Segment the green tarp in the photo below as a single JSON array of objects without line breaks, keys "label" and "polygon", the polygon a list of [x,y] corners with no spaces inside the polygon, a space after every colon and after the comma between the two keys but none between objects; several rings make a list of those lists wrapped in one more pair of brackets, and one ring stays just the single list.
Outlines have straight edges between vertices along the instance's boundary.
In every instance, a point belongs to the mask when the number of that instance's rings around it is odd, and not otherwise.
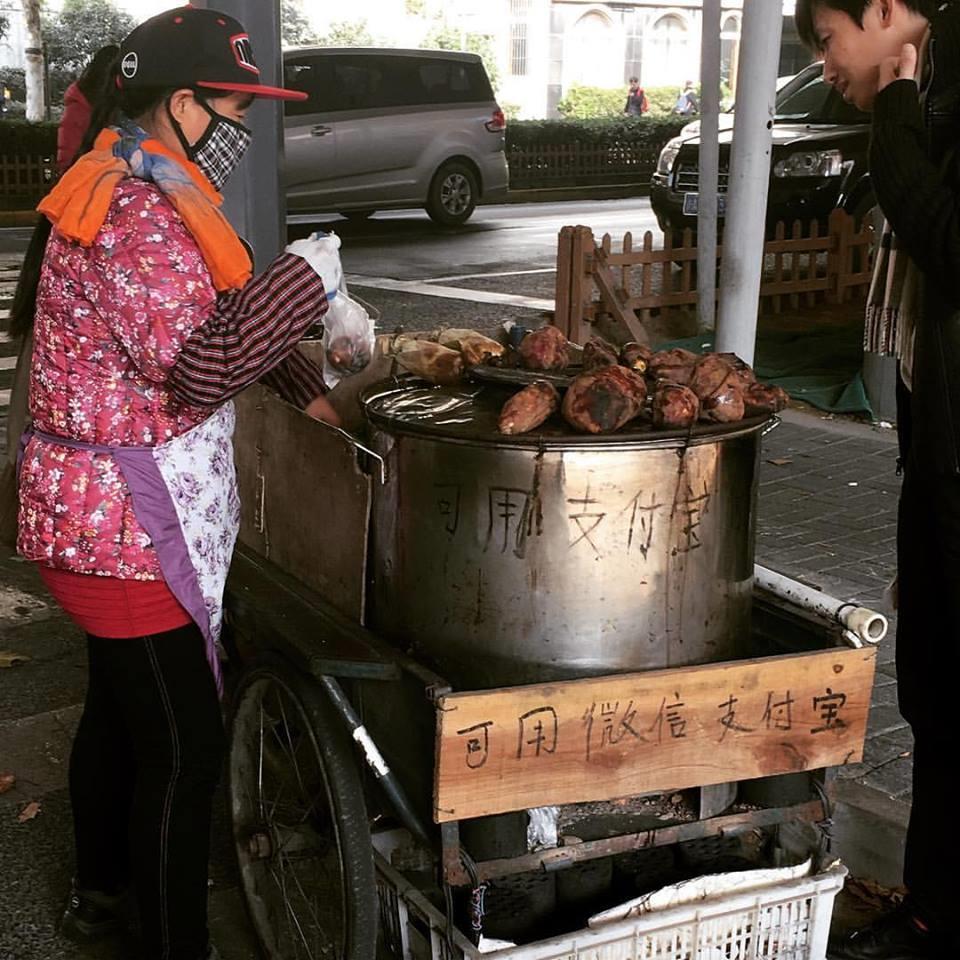
[{"label": "green tarp", "polygon": [[[863,360],[862,343],[862,327],[854,324],[839,324],[834,326],[818,325],[806,331],[794,330],[759,329],[754,367],[759,379],[781,386],[794,399],[806,402],[822,410],[835,413],[864,413],[873,418],[873,413],[865,389],[861,374]],[[711,334],[662,343],[657,349],[680,347],[699,353],[708,352],[714,348]]]}]

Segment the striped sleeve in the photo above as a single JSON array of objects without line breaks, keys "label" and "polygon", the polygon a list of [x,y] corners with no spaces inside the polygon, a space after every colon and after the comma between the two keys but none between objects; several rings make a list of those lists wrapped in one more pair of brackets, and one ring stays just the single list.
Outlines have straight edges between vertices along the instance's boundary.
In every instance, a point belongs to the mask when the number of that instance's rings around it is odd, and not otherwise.
[{"label": "striped sleeve", "polygon": [[262,383],[279,394],[282,399],[304,410],[317,396],[328,392],[323,378],[321,368],[307,357],[298,349],[294,349],[286,358],[271,371],[261,378]]},{"label": "striped sleeve", "polygon": [[[253,279],[241,290],[220,298],[212,314],[186,341],[168,375],[168,382],[175,396],[183,402],[196,405],[216,405],[235,395],[277,367],[292,351],[309,328],[321,320],[328,307],[322,282],[305,260],[292,254],[284,254],[275,259],[265,271]],[[296,362],[284,372],[304,390],[308,387],[297,378],[304,374],[304,365]]]}]

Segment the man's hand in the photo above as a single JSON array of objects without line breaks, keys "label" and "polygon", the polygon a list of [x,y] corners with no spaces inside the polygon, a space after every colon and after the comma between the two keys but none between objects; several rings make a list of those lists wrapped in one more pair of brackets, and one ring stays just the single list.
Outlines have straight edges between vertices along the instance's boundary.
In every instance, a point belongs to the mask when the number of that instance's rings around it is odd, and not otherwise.
[{"label": "man's hand", "polygon": [[899,56],[885,58],[879,65],[879,72],[878,93],[890,84],[899,79],[915,79],[918,60],[918,50],[913,44],[907,43],[902,48]]},{"label": "man's hand", "polygon": [[313,418],[323,421],[333,426],[338,427],[342,426],[342,421],[339,415],[334,409],[327,399],[325,395],[321,394],[313,399],[308,405],[304,411]]}]

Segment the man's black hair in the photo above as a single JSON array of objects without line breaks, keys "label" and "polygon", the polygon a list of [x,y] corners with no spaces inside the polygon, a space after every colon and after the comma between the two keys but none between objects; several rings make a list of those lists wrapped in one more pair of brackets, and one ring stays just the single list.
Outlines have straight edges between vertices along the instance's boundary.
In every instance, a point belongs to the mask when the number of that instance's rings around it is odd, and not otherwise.
[{"label": "man's black hair", "polygon": [[[816,51],[820,50],[820,41],[815,29],[814,18],[818,8],[828,8],[845,13],[862,29],[864,13],[874,0],[796,0],[795,21],[800,40],[809,48]],[[900,0],[907,8],[931,18],[935,10],[943,0]]]}]

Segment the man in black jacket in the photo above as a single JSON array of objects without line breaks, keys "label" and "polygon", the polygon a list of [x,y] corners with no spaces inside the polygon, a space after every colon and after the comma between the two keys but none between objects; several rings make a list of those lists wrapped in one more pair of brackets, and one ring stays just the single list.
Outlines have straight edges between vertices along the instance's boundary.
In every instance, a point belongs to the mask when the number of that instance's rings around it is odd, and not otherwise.
[{"label": "man in black jacket", "polygon": [[959,752],[954,727],[960,677],[960,163],[960,0],[797,0],[796,18],[801,37],[824,58],[824,78],[859,108],[872,112],[870,170],[877,201],[886,219],[867,315],[867,342],[870,348],[899,357],[898,425],[903,483],[899,513],[897,663],[900,710],[912,727],[915,740],[913,802],[905,852],[904,879],[909,895],[903,907],[834,947],[829,956],[846,960],[903,960],[960,958],[958,879],[960,841],[952,813]]}]

